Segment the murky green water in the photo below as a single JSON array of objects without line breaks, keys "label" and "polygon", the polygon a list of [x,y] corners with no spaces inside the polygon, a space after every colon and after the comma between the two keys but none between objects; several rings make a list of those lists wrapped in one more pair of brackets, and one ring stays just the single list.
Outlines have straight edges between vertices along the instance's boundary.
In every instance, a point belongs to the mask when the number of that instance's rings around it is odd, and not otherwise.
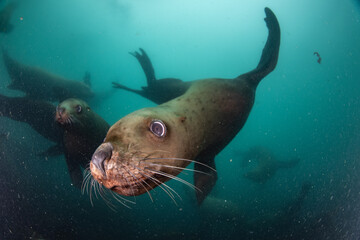
[{"label": "murky green water", "polygon": [[[83,194],[71,185],[63,155],[47,158],[37,155],[53,144],[27,125],[4,117],[0,117],[0,207],[0,239],[269,239],[359,239],[359,176],[358,175],[360,146],[360,1],[351,0],[287,1],[283,0],[265,1],[226,1],[101,0],[24,0],[19,1],[10,18],[12,31],[0,34],[0,46],[19,62],[38,67],[69,79],[81,80],[86,70],[91,73],[92,88],[97,96],[89,101],[90,106],[112,125],[123,116],[141,108],[155,106],[153,102],[132,93],[111,88],[113,81],[138,89],[146,83],[144,74],[136,59],[127,53],[144,48],[151,58],[158,78],[175,77],[187,81],[212,77],[232,78],[253,69],[258,63],[268,33],[264,20],[264,7],[270,7],[278,18],[282,32],[279,60],[276,69],[262,81],[257,89],[254,107],[244,127],[235,138],[215,159],[219,178],[211,194],[201,207],[197,207],[194,191],[182,184],[173,180],[167,183],[180,195],[174,197],[176,204],[160,187],[152,191],[153,203],[147,194],[127,199],[137,202],[129,209],[117,203],[116,212],[108,207],[103,199],[94,197],[91,205],[89,193]],[[276,160],[301,159],[295,166],[278,170],[262,183],[247,178],[246,173],[256,167],[256,162],[244,163],[246,152],[255,146],[268,150]],[[0,64],[0,93],[9,97],[24,96],[21,92],[6,88],[11,81],[2,60]],[[190,171],[178,176],[192,183],[194,177]],[[0,10],[13,1],[1,0]],[[315,51],[321,55],[321,64],[317,62]]]}]

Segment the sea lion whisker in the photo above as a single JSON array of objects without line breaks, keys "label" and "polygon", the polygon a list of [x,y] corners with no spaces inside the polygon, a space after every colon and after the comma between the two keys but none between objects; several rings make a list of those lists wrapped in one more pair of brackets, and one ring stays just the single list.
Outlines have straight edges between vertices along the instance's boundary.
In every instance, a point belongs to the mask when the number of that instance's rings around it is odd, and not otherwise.
[{"label": "sea lion whisker", "polygon": [[186,161],[198,164],[206,167],[210,169],[215,172],[216,172],[216,169],[213,168],[208,165],[195,160],[180,158],[145,158],[142,160],[171,160]]},{"label": "sea lion whisker", "polygon": [[86,175],[83,180],[81,187],[81,193],[84,195],[85,194],[86,186],[87,183],[89,178],[89,174],[86,174]]},{"label": "sea lion whisker", "polygon": [[[127,181],[128,186],[132,186],[131,185],[127,179],[128,178],[124,176],[122,172],[119,173],[122,175],[123,179],[125,179],[126,183]],[[134,197],[134,202],[136,202],[136,199],[135,194],[132,187],[129,189],[131,189],[133,197]],[[122,162],[121,165],[125,167],[125,166]]]},{"label": "sea lion whisker", "polygon": [[142,183],[143,182],[147,184],[149,186],[145,181],[141,179],[140,181],[136,176],[131,173],[126,165],[122,164],[127,172],[135,179],[137,180],[136,185],[138,181],[139,182],[143,188],[147,191],[148,194],[150,199],[151,199],[152,202],[154,202],[152,197],[150,193],[147,189]]},{"label": "sea lion whisker", "polygon": [[190,187],[191,188],[200,192],[202,192],[199,188],[188,182],[187,181],[173,175],[169,174],[159,171],[148,169],[150,171],[157,174],[173,179]]},{"label": "sea lion whisker", "polygon": [[[162,186],[160,185],[164,185],[165,187],[171,191],[176,194],[179,199],[182,200],[181,196],[172,188],[166,184],[162,182],[157,179],[152,177],[149,175],[145,174],[145,170],[141,170],[143,173],[144,171],[145,176],[149,178],[160,187]],[[175,197],[172,193],[171,195]]]},{"label": "sea lion whisker", "polygon": [[169,168],[183,170],[188,171],[195,172],[207,175],[211,176],[209,175],[212,175],[205,172],[193,169],[186,168],[180,167],[175,166],[167,165],[152,163],[145,163],[147,164],[156,166],[160,166]]},{"label": "sea lion whisker", "polygon": [[[134,167],[138,169],[140,174],[148,178],[158,186],[161,188],[162,188],[161,184],[162,185],[167,188],[170,192],[169,193],[175,198],[175,197],[171,192],[172,192],[177,195],[177,197],[181,200],[182,200],[181,196],[173,189],[169,186],[167,184],[163,183],[157,179],[151,176],[146,174],[144,169],[141,169],[135,166]],[[177,206],[176,200],[175,203]],[[162,190],[166,191],[163,189],[162,189]]]},{"label": "sea lion whisker", "polygon": [[94,180],[92,177],[91,173],[87,179],[85,187],[88,194],[92,191],[91,182],[92,181]]},{"label": "sea lion whisker", "polygon": [[86,187],[86,183],[87,183],[89,178],[91,174],[90,170],[89,170],[87,167],[84,171],[85,178],[84,176],[83,181],[81,186],[81,190],[82,194],[84,194]]},{"label": "sea lion whisker", "polygon": [[[103,189],[105,188],[101,185],[99,185],[99,191],[100,195],[105,202],[105,203],[112,211],[117,212],[116,206],[108,199],[107,195],[107,191],[103,191],[105,190],[109,190],[107,188]],[[126,207],[128,206],[126,205],[125,205]]]},{"label": "sea lion whisker", "polygon": [[68,119],[70,125],[73,125],[74,121],[71,115]]},{"label": "sea lion whisker", "polygon": [[99,184],[96,180],[94,183],[94,191],[96,199],[99,199],[98,194],[98,184]]},{"label": "sea lion whisker", "polygon": [[182,202],[182,198],[181,197],[174,189],[167,185],[168,184],[163,183],[155,178],[152,178],[157,182],[155,182],[157,185],[158,186],[170,197],[176,206],[178,206],[178,205],[175,199],[175,194]]},{"label": "sea lion whisker", "polygon": [[115,210],[115,208],[114,204],[112,204],[106,196],[106,192],[105,192],[103,187],[100,185],[98,185],[99,190],[99,194],[102,199],[103,199],[105,203],[111,210]]},{"label": "sea lion whisker", "polygon": [[[140,174],[146,177],[156,184],[171,198],[176,205],[178,205],[175,199],[175,197],[172,193],[172,192],[176,194],[179,198],[181,200],[182,200],[181,196],[173,189],[169,186],[167,184],[163,183],[157,179],[152,177],[152,176],[146,174],[145,171],[145,170],[139,168],[134,165],[133,166],[138,169]],[[163,188],[166,187],[166,189]]]},{"label": "sea lion whisker", "polygon": [[[115,200],[121,203],[121,204],[125,204],[124,202],[130,203],[132,204],[136,204],[136,202],[129,200],[120,196],[119,194],[115,193],[114,192],[110,190],[111,195],[115,198]],[[127,207],[131,209],[132,208],[126,205]]]},{"label": "sea lion whisker", "polygon": [[[175,197],[171,191],[175,192],[177,196],[181,199],[181,197],[177,194],[175,190],[174,190],[166,184],[164,183],[163,183],[155,178],[154,178],[150,176],[148,176],[150,180],[154,182],[159,187],[170,197],[176,206],[178,206],[177,201],[176,203]],[[144,174],[146,175],[145,172]]]},{"label": "sea lion whisker", "polygon": [[109,191],[110,195],[118,202],[124,206],[129,209],[133,209],[131,207],[126,204],[126,202],[133,203],[131,204],[135,204],[137,203],[133,202],[121,197],[117,194],[110,190]]},{"label": "sea lion whisker", "polygon": [[91,205],[94,206],[92,198],[92,188],[93,190],[95,180],[91,178],[90,189],[90,195],[89,193],[90,201]]}]

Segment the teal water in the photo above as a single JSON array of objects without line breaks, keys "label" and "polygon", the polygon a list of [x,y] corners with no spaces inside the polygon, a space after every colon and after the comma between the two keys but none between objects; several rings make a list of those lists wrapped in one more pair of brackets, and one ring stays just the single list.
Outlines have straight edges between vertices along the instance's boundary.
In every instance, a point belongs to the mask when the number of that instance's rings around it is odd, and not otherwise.
[{"label": "teal water", "polygon": [[[278,0],[270,1],[218,0],[213,1],[117,0],[62,0],[19,1],[11,19],[14,29],[8,34],[0,33],[0,45],[20,62],[37,66],[70,79],[81,79],[86,70],[91,73],[93,90],[99,97],[89,102],[92,108],[112,125],[127,114],[144,107],[156,106],[152,102],[132,93],[113,89],[110,82],[115,81],[137,89],[145,85],[145,76],[136,59],[127,53],[141,48],[146,50],[153,63],[158,78],[175,77],[187,81],[212,77],[232,78],[253,69],[258,63],[267,35],[264,7],[270,7],[278,18],[282,32],[279,60],[275,71],[262,80],[257,90],[255,104],[244,127],[235,138],[216,158],[219,178],[209,200],[200,209],[196,204],[194,192],[186,186],[173,180],[168,183],[182,198],[176,197],[176,203],[159,188],[152,191],[153,203],[146,194],[134,198],[137,204],[130,204],[131,209],[119,205],[115,212],[100,198],[94,198],[91,205],[89,194],[82,194],[71,186],[63,156],[46,159],[35,154],[51,144],[25,124],[0,117],[0,132],[8,136],[2,143],[0,168],[1,192],[0,230],[4,239],[118,239],[359,239],[359,200],[360,90],[360,1],[311,0],[295,1]],[[301,158],[296,167],[280,170],[264,184],[259,184],[244,177],[247,169],[242,166],[241,153],[254,146],[263,146],[272,150],[279,159]],[[21,96],[21,92],[7,89],[10,79],[1,59],[0,66],[0,93],[9,96]],[[304,183],[311,184],[310,190],[301,202],[299,195]],[[191,183],[194,176],[190,173],[178,175]],[[322,63],[318,64],[314,52],[320,52]],[[0,9],[11,1],[1,0]]]}]

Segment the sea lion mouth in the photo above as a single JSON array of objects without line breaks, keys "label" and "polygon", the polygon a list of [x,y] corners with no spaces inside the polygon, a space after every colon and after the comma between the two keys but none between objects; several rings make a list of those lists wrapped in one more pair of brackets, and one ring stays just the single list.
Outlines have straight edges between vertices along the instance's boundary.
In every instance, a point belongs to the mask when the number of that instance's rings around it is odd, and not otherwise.
[{"label": "sea lion mouth", "polygon": [[65,108],[58,106],[57,106],[56,110],[55,119],[59,124],[64,125],[71,125],[74,121],[74,120],[71,116],[66,110]]},{"label": "sea lion mouth", "polygon": [[174,170],[170,165],[166,165],[156,158],[152,159],[146,157],[150,154],[142,153],[138,151],[130,152],[123,152],[116,150],[110,141],[100,145],[94,153],[90,162],[90,168],[91,174],[96,181],[105,187],[123,196],[136,196],[147,192],[169,180],[174,178],[180,172],[178,168],[174,173],[169,170]]}]

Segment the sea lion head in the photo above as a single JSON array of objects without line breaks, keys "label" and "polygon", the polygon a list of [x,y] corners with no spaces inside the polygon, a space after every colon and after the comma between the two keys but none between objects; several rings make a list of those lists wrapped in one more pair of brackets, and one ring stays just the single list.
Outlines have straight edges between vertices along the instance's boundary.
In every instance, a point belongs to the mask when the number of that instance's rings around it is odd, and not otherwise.
[{"label": "sea lion head", "polygon": [[186,136],[187,122],[185,118],[165,109],[166,107],[158,107],[154,108],[145,108],[132,113],[122,118],[110,128],[104,141],[98,148],[93,155],[90,165],[91,174],[99,183],[121,195],[130,196],[135,196],[145,193],[168,180],[175,179],[184,182],[176,177],[191,161],[193,155]]},{"label": "sea lion head", "polygon": [[82,126],[87,122],[91,122],[87,119],[91,119],[92,111],[88,105],[87,103],[82,100],[73,98],[70,98],[60,103],[56,108],[55,120],[61,125],[65,128],[70,128]]}]

